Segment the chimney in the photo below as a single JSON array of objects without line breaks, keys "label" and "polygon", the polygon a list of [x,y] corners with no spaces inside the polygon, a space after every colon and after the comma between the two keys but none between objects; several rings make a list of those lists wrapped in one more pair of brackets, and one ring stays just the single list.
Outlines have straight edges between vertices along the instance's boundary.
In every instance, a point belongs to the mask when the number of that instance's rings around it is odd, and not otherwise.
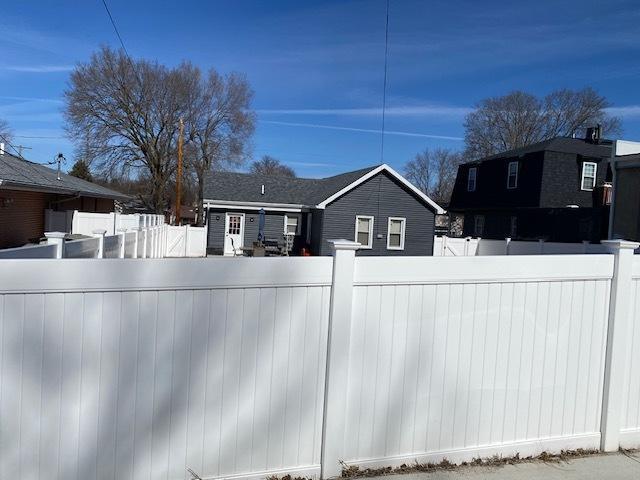
[{"label": "chimney", "polygon": [[598,125],[594,127],[588,127],[586,130],[585,140],[592,143],[596,144],[600,143],[602,136],[602,128],[600,124],[596,124]]},{"label": "chimney", "polygon": [[261,186],[261,195],[264,195],[265,193],[265,186],[263,183]]}]

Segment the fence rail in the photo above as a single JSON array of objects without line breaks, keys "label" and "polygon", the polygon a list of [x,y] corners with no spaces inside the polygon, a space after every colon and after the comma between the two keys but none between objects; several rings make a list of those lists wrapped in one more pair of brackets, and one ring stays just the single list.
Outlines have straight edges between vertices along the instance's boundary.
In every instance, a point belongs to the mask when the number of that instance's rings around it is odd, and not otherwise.
[{"label": "fence rail", "polygon": [[517,241],[509,238],[502,240],[494,240],[468,237],[464,238],[453,238],[445,236],[435,236],[433,256],[481,256],[504,255],[548,255],[571,254],[598,254],[607,253],[607,247],[602,244],[594,244],[589,242],[571,243],[539,241]]},{"label": "fence rail", "polygon": [[257,478],[284,474],[331,477],[340,474],[340,461],[365,467],[447,459],[458,462],[494,455],[532,454],[575,448],[600,448],[609,451],[640,445],[640,260],[631,254],[637,243],[610,243],[613,254],[515,257],[411,258],[354,257],[354,242],[337,242],[334,258],[179,259],[170,261],[6,260],[0,280],[0,392],[0,478],[54,477],[67,479],[116,478],[185,478],[187,466],[204,478]]}]

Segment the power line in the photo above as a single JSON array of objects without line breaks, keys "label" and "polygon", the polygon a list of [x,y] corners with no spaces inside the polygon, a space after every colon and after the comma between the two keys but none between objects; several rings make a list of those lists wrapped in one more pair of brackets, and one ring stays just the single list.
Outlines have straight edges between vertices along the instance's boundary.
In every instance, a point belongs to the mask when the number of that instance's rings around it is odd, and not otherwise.
[{"label": "power line", "polygon": [[25,160],[20,151],[14,146],[10,143],[4,135],[0,134],[0,139],[3,143],[11,148],[17,155],[19,159]]},{"label": "power line", "polygon": [[131,63],[131,60],[123,40],[120,34],[113,17],[106,2],[106,0],[102,0],[102,2],[107,13],[114,30],[118,38],[123,50],[125,54]]},{"label": "power line", "polygon": [[386,12],[385,35],[385,47],[384,68],[383,91],[382,114],[381,139],[381,163],[384,163],[384,147],[385,125],[386,101],[387,80],[388,58],[388,45],[389,23],[389,8],[390,0],[386,0]]}]

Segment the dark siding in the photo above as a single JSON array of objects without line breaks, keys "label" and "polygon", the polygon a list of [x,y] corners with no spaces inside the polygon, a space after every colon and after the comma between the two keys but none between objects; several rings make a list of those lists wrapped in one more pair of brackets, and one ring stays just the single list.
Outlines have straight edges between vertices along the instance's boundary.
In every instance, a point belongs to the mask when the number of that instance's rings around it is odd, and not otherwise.
[{"label": "dark siding", "polygon": [[310,245],[312,254],[317,255],[321,253],[322,248],[323,228],[323,222],[324,210],[318,209],[312,210],[312,222],[311,229],[312,233],[311,240],[311,245]]},{"label": "dark siding", "polygon": [[601,158],[584,157],[579,155],[566,153],[546,152],[545,156],[540,203],[539,207],[548,208],[558,208],[570,205],[577,205],[581,207],[591,207],[596,206],[595,197],[597,192],[585,191],[581,190],[582,162],[594,162],[598,164],[596,175],[596,185],[602,184],[607,177],[607,161]]},{"label": "dark siding", "polygon": [[[374,236],[372,249],[358,251],[358,255],[433,255],[434,212],[413,194],[409,192],[386,173],[381,173],[365,182],[328,205],[324,211],[320,247],[320,255],[329,255],[331,251],[328,239],[355,239],[355,215],[369,215],[374,217]],[[386,250],[388,217],[406,217],[405,250]]]},{"label": "dark siding", "polygon": [[[244,247],[251,246],[254,241],[257,241],[259,224],[259,215],[257,211],[253,210],[241,210],[237,209],[229,210],[219,210],[209,209],[208,229],[207,234],[208,235],[207,246],[209,253],[215,254],[219,254],[223,253],[224,243],[225,217],[227,212],[240,213],[245,213],[245,224]],[[279,242],[284,242],[284,220],[285,212],[266,212],[265,217],[265,237],[268,239],[273,239]],[[290,215],[300,215],[302,224],[300,235],[297,235],[294,245],[294,253],[299,252],[299,247],[306,234],[305,225],[305,213],[293,213]]]},{"label": "dark siding", "polygon": [[[534,207],[539,205],[540,189],[543,167],[543,152],[534,152],[519,158],[500,158],[481,162],[477,164],[464,164],[459,167],[450,204],[452,210],[468,208],[497,207]],[[519,166],[517,189],[507,189],[507,183],[508,163],[518,161]],[[477,168],[477,175],[476,190],[472,192],[467,191],[468,170],[473,167]]]},{"label": "dark siding", "polygon": [[616,178],[615,195],[615,207],[612,237],[636,241],[640,241],[640,168],[630,168],[618,170]]},{"label": "dark siding", "polygon": [[550,209],[546,208],[538,208],[534,209],[506,209],[497,211],[485,210],[465,210],[463,236],[475,236],[474,227],[476,215],[485,215],[484,231],[481,237],[487,239],[497,239],[501,240],[511,236],[511,217],[515,216],[517,220],[516,234],[512,239],[517,240],[532,240],[543,239],[547,241],[562,242],[579,242],[585,240],[596,242],[603,238],[606,238],[608,222],[608,208],[579,208],[575,209],[565,208]]}]

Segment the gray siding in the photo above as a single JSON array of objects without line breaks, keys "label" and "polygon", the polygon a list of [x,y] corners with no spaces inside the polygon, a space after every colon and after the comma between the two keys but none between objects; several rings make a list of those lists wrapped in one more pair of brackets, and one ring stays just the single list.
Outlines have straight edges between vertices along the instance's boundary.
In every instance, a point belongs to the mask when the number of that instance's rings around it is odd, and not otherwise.
[{"label": "gray siding", "polygon": [[[328,205],[324,211],[322,226],[320,248],[320,255],[329,255],[331,251],[327,240],[341,238],[354,240],[355,234],[355,215],[368,215],[374,217],[373,249],[359,250],[358,255],[432,255],[435,217],[434,212],[413,194],[408,191],[386,173],[381,173],[365,182]],[[387,226],[389,217],[406,217],[405,250],[387,250]]]},{"label": "gray siding", "polygon": [[612,234],[614,238],[621,238],[635,241],[639,241],[640,237],[640,187],[640,168],[636,168],[618,169],[615,190],[615,203],[613,227]]},{"label": "gray siding", "polygon": [[[209,253],[218,254],[223,253],[224,241],[225,217],[227,212],[232,213],[245,213],[244,247],[251,246],[254,241],[257,241],[259,221],[259,215],[257,211],[237,209],[227,210],[209,209],[207,237],[207,246]],[[265,217],[265,238],[273,239],[283,243],[284,223],[285,212],[266,212]],[[299,246],[306,234],[306,213],[292,213],[288,215],[296,215],[300,216],[301,227],[300,235],[297,235],[294,245],[295,253],[299,251]]]}]

